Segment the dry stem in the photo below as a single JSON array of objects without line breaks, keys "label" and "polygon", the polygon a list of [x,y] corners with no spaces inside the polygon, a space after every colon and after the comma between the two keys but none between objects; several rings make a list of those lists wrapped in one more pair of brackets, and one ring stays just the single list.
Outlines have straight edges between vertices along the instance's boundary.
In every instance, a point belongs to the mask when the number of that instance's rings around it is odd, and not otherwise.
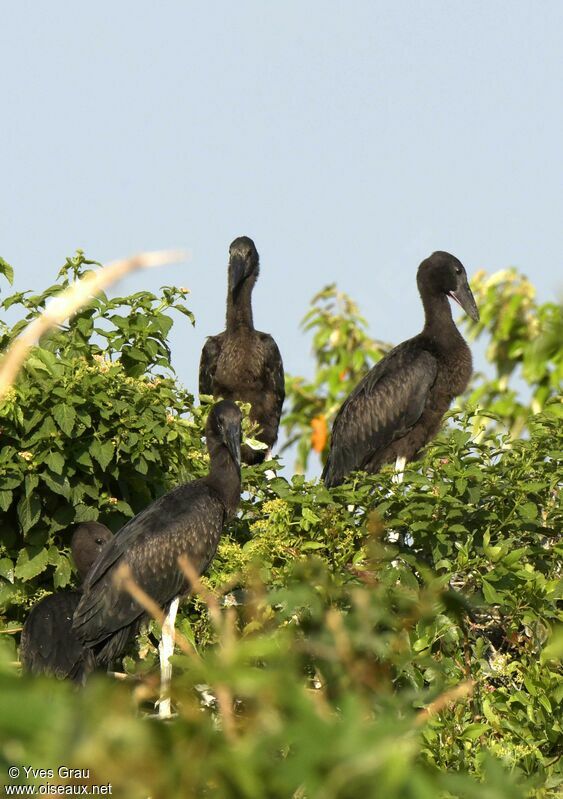
[{"label": "dry stem", "polygon": [[415,719],[415,725],[421,726],[442,710],[449,704],[471,695],[473,691],[475,683],[473,680],[468,680],[461,683],[453,688],[446,691],[439,696],[431,703],[427,707],[420,710]]},{"label": "dry stem", "polygon": [[206,588],[203,584],[197,571],[190,560],[187,555],[183,555],[178,558],[179,565],[190,585],[190,590],[192,594],[198,594],[208,607],[209,613],[213,623],[218,631],[221,626],[221,609],[217,596]]},{"label": "dry stem", "polygon": [[[133,578],[130,567],[124,563],[119,566],[116,572],[114,579],[117,585],[128,592],[142,608],[162,626],[165,618],[165,614],[160,607],[138,584]],[[175,641],[183,653],[191,657],[199,658],[198,654],[193,647],[183,635],[176,630],[175,633]]]},{"label": "dry stem", "polygon": [[102,291],[116,281],[134,270],[178,262],[186,259],[186,253],[178,250],[161,251],[141,253],[132,257],[115,261],[96,271],[92,271],[71,285],[49,303],[42,313],[27,326],[5,353],[0,364],[0,400],[4,397],[7,391],[13,384],[30,350],[48,330],[62,323],[92,298],[96,294]]}]

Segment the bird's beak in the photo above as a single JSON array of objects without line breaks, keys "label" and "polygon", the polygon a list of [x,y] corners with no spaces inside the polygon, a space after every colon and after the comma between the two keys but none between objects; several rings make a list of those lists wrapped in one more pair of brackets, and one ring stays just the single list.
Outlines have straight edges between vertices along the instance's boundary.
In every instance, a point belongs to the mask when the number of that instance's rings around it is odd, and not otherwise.
[{"label": "bird's beak", "polygon": [[225,443],[229,452],[240,470],[241,464],[241,433],[240,424],[232,424],[227,427],[224,434]]},{"label": "bird's beak", "polygon": [[235,297],[246,275],[246,263],[244,258],[239,255],[233,255],[230,260],[229,267],[231,294]]},{"label": "bird's beak", "polygon": [[466,278],[464,276],[463,280],[456,290],[449,292],[449,296],[457,302],[461,307],[470,317],[475,322],[479,321],[479,312],[473,295]]}]

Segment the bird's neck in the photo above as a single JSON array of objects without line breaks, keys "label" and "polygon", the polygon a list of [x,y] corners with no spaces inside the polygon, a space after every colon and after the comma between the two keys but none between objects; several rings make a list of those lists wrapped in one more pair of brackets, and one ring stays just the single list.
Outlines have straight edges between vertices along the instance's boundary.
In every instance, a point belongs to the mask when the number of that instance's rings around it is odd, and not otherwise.
[{"label": "bird's neck", "polygon": [[227,450],[223,447],[219,447],[216,451],[211,452],[211,457],[210,470],[207,478],[207,482],[216,492],[225,508],[228,517],[232,517],[235,513],[238,507],[240,501],[241,487],[241,477],[240,470],[234,462]]},{"label": "bird's neck", "polygon": [[235,298],[233,298],[231,286],[229,284],[228,291],[226,329],[231,332],[240,328],[254,329],[251,300],[252,289],[254,284],[252,280],[247,279],[240,288]]},{"label": "bird's neck", "polygon": [[450,342],[451,339],[457,340],[460,335],[458,330],[453,320],[450,303],[444,293],[423,296],[422,299],[425,315],[425,322],[423,334],[446,345]]}]

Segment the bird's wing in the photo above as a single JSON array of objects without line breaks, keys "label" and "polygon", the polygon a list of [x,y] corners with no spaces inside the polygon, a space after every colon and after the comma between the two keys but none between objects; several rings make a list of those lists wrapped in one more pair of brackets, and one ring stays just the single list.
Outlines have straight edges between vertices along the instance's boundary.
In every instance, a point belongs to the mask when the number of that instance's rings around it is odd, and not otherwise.
[{"label": "bird's wing", "polygon": [[43,600],[31,610],[25,623],[21,639],[20,656],[25,669],[33,674],[48,673],[61,678],[76,677],[85,654],[83,646],[76,636],[72,628],[73,614],[80,600],[80,594],[75,591],[65,591],[50,596]]},{"label": "bird's wing", "polygon": [[218,359],[221,351],[221,335],[207,338],[201,353],[199,372],[199,393],[205,395],[214,395],[214,377],[216,372]]},{"label": "bird's wing", "polygon": [[334,421],[330,451],[323,473],[323,478],[328,485],[335,484],[350,472],[362,468],[395,440],[406,434],[420,418],[437,373],[437,360],[431,352],[413,346],[410,340],[400,345],[374,366],[344,402]]},{"label": "bird's wing", "polygon": [[223,527],[224,509],[219,499],[202,479],[172,490],[145,509],[120,530],[104,549],[84,584],[83,597],[74,615],[74,627],[79,638],[90,646],[98,644],[110,635],[131,624],[143,615],[143,610],[133,598],[115,583],[116,570],[123,563],[128,565],[137,584],[162,607],[186,588],[186,582],[177,563],[178,555],[186,554],[200,574],[206,567],[213,556]]},{"label": "bird's wing", "polygon": [[279,420],[285,396],[285,381],[283,363],[279,349],[274,339],[268,334],[263,334],[263,340],[265,359],[265,384],[266,390],[271,390],[274,394],[276,398],[276,406]]}]

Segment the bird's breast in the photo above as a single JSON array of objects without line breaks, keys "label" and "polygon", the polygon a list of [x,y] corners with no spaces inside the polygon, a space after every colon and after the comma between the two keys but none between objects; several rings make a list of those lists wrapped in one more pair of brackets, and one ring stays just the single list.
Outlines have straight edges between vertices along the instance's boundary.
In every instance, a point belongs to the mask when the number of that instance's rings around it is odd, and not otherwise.
[{"label": "bird's breast", "polygon": [[440,381],[444,387],[451,395],[451,399],[463,393],[467,389],[472,372],[472,358],[470,350],[464,340],[461,340],[458,346],[450,352],[448,352],[442,357],[440,365],[439,374]]},{"label": "bird's breast", "polygon": [[215,381],[217,385],[236,392],[239,388],[247,386],[255,388],[260,386],[264,369],[264,354],[263,347],[259,339],[255,339],[245,336],[234,336],[227,339],[224,344],[218,360]]}]

